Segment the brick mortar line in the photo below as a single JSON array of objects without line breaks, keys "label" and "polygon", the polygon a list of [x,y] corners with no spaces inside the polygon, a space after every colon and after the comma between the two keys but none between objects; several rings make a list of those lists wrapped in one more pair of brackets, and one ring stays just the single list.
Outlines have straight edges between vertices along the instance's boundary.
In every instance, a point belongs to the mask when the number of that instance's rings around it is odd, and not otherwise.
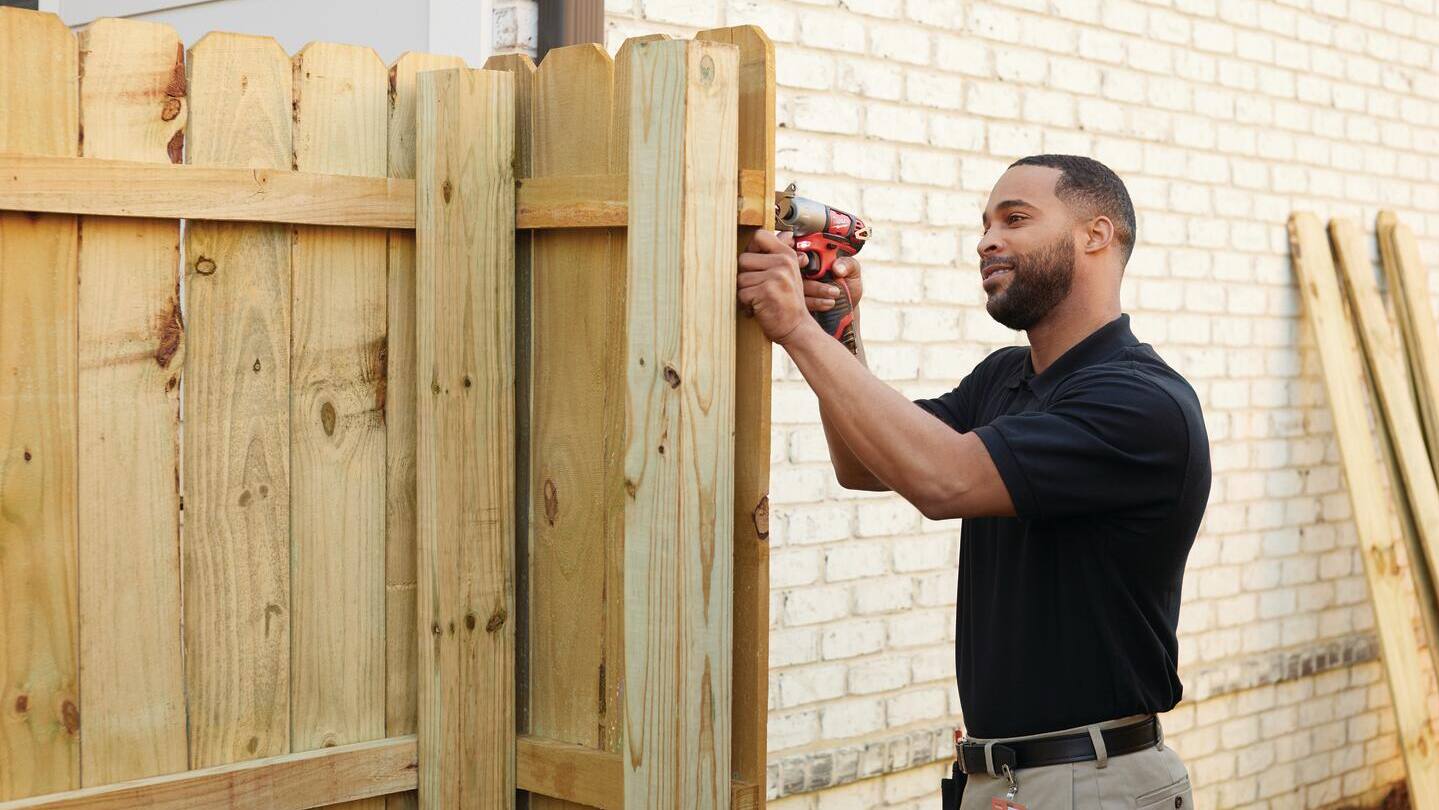
[{"label": "brick mortar line", "polygon": [[[953,724],[905,732],[875,741],[773,759],[767,766],[767,792],[769,800],[836,787],[864,779],[952,759]],[[1182,673],[1189,687],[1184,701],[1195,703],[1258,687],[1296,680],[1378,659],[1378,634],[1370,631],[1279,652],[1260,654],[1218,665],[1205,666]]]}]

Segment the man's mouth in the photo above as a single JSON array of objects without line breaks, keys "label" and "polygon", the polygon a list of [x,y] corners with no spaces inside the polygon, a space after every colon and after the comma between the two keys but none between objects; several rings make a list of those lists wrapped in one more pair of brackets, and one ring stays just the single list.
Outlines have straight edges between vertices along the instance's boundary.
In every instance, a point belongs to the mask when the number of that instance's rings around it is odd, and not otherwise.
[{"label": "man's mouth", "polygon": [[1001,263],[995,263],[982,268],[982,280],[986,281],[995,276],[1000,274],[1007,273],[1012,271],[1012,265]]}]

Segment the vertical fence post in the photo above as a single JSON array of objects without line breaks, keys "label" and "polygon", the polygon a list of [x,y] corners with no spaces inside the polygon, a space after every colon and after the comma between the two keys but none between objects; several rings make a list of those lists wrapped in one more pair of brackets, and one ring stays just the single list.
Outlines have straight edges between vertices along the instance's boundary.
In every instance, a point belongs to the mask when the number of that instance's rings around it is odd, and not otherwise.
[{"label": "vertical fence post", "polygon": [[737,48],[730,44],[678,40],[638,43],[630,50],[630,99],[628,279],[627,441],[625,455],[625,746],[625,807],[720,808],[730,803],[734,388],[737,161]]},{"label": "vertical fence post", "polygon": [[459,68],[421,73],[417,83],[417,234],[416,324],[419,677],[419,799],[421,808],[508,808],[514,803],[514,597],[513,592],[514,468],[513,330],[515,190],[514,181],[514,82],[510,73]]}]

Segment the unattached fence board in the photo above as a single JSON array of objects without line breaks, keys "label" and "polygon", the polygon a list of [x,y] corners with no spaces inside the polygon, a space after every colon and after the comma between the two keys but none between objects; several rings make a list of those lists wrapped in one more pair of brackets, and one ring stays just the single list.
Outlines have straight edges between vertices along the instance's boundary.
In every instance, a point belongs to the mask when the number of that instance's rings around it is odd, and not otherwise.
[{"label": "unattached fence board", "polygon": [[1420,257],[1413,231],[1398,220],[1393,211],[1382,211],[1377,218],[1377,234],[1382,262],[1394,311],[1402,332],[1431,466],[1439,475],[1439,325],[1435,321],[1426,270]]},{"label": "unattached fence board", "polygon": [[[0,801],[80,786],[80,734],[77,578],[77,219],[73,216],[0,211],[0,443],[0,665]],[[0,7],[0,151],[73,157],[78,150],[77,47],[75,38],[56,16]]]},{"label": "unattached fence board", "polygon": [[1294,213],[1289,222],[1291,253],[1308,320],[1312,324],[1346,479],[1390,689],[1413,800],[1417,808],[1439,806],[1439,750],[1427,697],[1428,687],[1415,635],[1420,620],[1416,603],[1405,587],[1406,572],[1400,565],[1400,528],[1395,506],[1382,484],[1386,474],[1367,416],[1363,362],[1322,224],[1310,213]]},{"label": "unattached fence board", "polygon": [[1407,371],[1406,351],[1380,297],[1373,270],[1358,227],[1351,220],[1335,219],[1329,225],[1330,242],[1364,355],[1365,365],[1377,408],[1377,430],[1382,456],[1390,470],[1390,489],[1401,519],[1401,530],[1416,585],[1415,592],[1428,641],[1427,647],[1435,673],[1439,671],[1439,611],[1432,586],[1433,571],[1439,570],[1439,487],[1421,440],[1423,433]]},{"label": "unattached fence board", "polygon": [[[186,770],[188,764],[181,634],[179,417],[183,340],[179,279],[179,220],[85,217],[81,224],[79,307],[79,562],[83,578],[80,597],[80,702],[85,718],[81,755],[84,787]],[[86,157],[169,163],[179,158],[185,115],[184,48],[172,27],[146,22],[103,18],[80,33],[82,81],[80,99]]]},{"label": "unattached fence board", "polygon": [[[301,751],[380,738],[385,734],[386,356],[386,232],[381,230],[297,225],[292,232],[292,333],[290,417],[291,493],[290,527],[292,566],[291,750]],[[385,66],[370,48],[314,42],[294,56],[294,167],[302,171],[381,176],[387,172],[388,73]],[[386,804],[379,798],[346,805],[353,810],[377,810]]]},{"label": "unattached fence board", "polygon": [[514,801],[514,637],[512,580],[514,417],[513,312],[514,108],[512,76],[498,71],[455,69],[422,73],[417,82],[417,273],[416,288],[418,612],[423,629],[419,661],[419,800],[423,808],[509,807]]},{"label": "unattached fence board", "polygon": [[623,753],[626,807],[720,808],[730,804],[732,629],[735,286],[736,226],[729,203],[737,196],[737,47],[701,41],[641,42],[630,51],[630,92],[627,413],[625,460],[625,736]]},{"label": "unattached fence board", "polygon": [[[391,230],[388,236],[388,337],[385,408],[387,452],[386,579],[386,731],[391,735],[414,733],[417,728],[417,674],[418,652],[416,586],[416,499],[415,246],[414,230]],[[415,171],[415,114],[416,76],[423,70],[464,67],[464,61],[458,57],[405,52],[389,69],[390,97],[387,147],[389,176],[414,179]],[[388,810],[408,810],[416,805],[416,794],[409,792],[387,797]]]},{"label": "unattached fence board", "polygon": [[[286,753],[290,751],[290,395],[291,289],[290,228],[276,225],[190,221],[186,230],[187,334],[184,402],[184,613],[191,766],[197,768]],[[191,47],[189,58],[190,113],[187,130],[187,159],[191,164],[291,168],[291,61],[272,38],[211,33]]]}]

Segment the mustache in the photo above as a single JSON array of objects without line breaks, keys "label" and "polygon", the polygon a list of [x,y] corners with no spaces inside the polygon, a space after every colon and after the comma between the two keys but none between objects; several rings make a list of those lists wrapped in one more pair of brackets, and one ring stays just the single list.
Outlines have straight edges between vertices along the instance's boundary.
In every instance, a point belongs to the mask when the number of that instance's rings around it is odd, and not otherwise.
[{"label": "mustache", "polygon": [[981,271],[986,270],[994,266],[1002,265],[1005,266],[1015,266],[1018,262],[1016,257],[986,257],[981,260],[980,267]]}]

